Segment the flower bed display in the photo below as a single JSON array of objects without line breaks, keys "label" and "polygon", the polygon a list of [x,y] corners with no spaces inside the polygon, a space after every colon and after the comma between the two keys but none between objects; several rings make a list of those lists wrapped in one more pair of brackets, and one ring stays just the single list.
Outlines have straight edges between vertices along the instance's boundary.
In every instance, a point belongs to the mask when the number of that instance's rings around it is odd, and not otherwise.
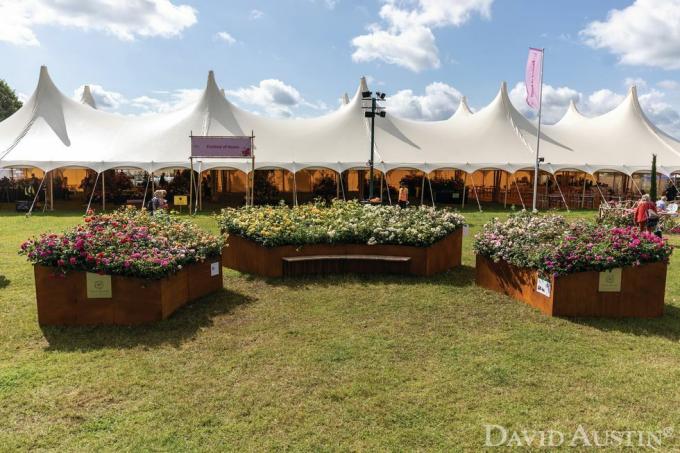
[{"label": "flower bed display", "polygon": [[222,239],[206,233],[194,225],[170,215],[159,213],[152,216],[144,211],[124,209],[108,215],[88,215],[81,224],[61,234],[45,234],[22,243],[21,251],[34,265],[39,322],[43,325],[137,324],[164,319],[182,305],[222,288],[221,259]]},{"label": "flower bed display", "polygon": [[416,275],[432,275],[460,265],[461,256],[463,217],[455,212],[425,208],[401,209],[397,207],[364,205],[356,202],[342,202],[336,201],[329,208],[319,203],[290,208],[285,206],[224,209],[218,219],[221,230],[229,235],[226,240],[228,245],[223,251],[223,265],[241,271],[271,277],[283,276],[283,258],[303,256],[339,256],[358,255],[410,257],[409,273]]},{"label": "flower bed display", "polygon": [[611,227],[579,221],[570,223],[560,216],[537,216],[521,213],[504,222],[494,220],[486,225],[481,233],[476,236],[474,247],[477,257],[476,280],[480,286],[504,293],[538,308],[546,314],[557,316],[651,317],[663,314],[667,262],[672,250],[665,241],[650,233],[640,232],[635,227]]}]

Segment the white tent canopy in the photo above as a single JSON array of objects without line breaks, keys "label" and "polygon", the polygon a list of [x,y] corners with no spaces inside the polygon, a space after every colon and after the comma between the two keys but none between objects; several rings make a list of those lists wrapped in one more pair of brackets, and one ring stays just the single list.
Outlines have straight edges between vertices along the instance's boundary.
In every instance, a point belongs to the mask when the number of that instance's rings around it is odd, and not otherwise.
[{"label": "white tent canopy", "polygon": [[[33,166],[46,171],[64,167],[85,167],[97,171],[126,167],[157,171],[167,168],[189,166],[190,135],[231,136],[255,136],[256,169],[278,168],[296,172],[306,168],[327,168],[339,172],[353,168],[366,168],[370,150],[370,129],[361,95],[368,87],[363,77],[354,97],[343,96],[343,106],[330,114],[312,119],[274,119],[252,114],[233,105],[218,87],[211,70],[204,92],[195,103],[176,111],[140,117],[129,117],[97,110],[89,86],[85,87],[80,104],[62,94],[50,79],[46,68],[42,66],[37,88],[21,109],[0,124],[0,168]],[[476,113],[472,113],[463,97],[457,111],[448,120],[428,122],[408,120],[389,115],[375,120],[376,168],[386,171],[398,168],[412,168],[428,172],[439,169],[456,169],[471,172],[481,169],[496,169],[511,172],[534,167],[537,127],[513,107],[504,82],[494,100]],[[643,113],[634,87],[619,107],[596,118],[585,118],[572,105],[559,123],[542,128],[540,150],[545,160],[542,169],[551,172],[563,170],[597,171],[614,170],[629,174],[650,169],[652,153],[657,155],[659,171],[666,174],[680,170],[680,143],[655,127]],[[250,171],[251,161],[242,159],[205,159],[197,164],[200,169],[227,168]]]}]

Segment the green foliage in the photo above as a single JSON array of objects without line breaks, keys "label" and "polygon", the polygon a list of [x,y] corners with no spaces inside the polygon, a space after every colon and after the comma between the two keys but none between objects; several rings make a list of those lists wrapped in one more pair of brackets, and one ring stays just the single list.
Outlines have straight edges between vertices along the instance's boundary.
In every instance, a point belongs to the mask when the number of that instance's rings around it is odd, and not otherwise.
[{"label": "green foliage", "polygon": [[4,80],[0,79],[0,121],[1,121],[7,118],[17,111],[23,105],[16,95],[15,92]]}]

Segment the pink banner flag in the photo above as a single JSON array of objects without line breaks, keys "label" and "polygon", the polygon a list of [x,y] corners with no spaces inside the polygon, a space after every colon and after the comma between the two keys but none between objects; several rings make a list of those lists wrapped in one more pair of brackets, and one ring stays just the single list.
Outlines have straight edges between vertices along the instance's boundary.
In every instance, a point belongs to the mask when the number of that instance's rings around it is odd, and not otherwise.
[{"label": "pink banner flag", "polygon": [[252,155],[252,141],[251,137],[239,137],[241,136],[232,137],[197,136],[191,136],[191,157],[207,157],[242,158],[250,158]]},{"label": "pink banner flag", "polygon": [[526,101],[528,105],[535,109],[539,109],[542,72],[543,56],[543,50],[540,49],[530,48],[527,63],[525,81],[527,94]]}]

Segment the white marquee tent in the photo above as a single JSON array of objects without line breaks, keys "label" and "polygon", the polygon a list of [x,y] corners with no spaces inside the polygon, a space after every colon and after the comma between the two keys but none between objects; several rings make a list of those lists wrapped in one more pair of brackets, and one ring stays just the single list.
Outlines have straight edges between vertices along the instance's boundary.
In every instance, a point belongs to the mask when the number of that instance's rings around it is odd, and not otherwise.
[{"label": "white marquee tent", "polygon": [[[111,168],[137,168],[151,172],[173,167],[189,167],[190,135],[255,136],[256,169],[284,169],[295,172],[308,168],[327,168],[339,172],[355,168],[366,168],[370,147],[370,131],[361,100],[361,92],[368,89],[364,78],[352,99],[345,95],[342,108],[324,116],[308,119],[276,119],[259,116],[240,109],[228,101],[218,87],[211,71],[204,91],[196,103],[173,112],[139,117],[129,117],[97,110],[88,86],[80,103],[62,94],[50,79],[46,67],[41,67],[37,88],[21,109],[0,124],[0,167],[36,167],[46,171],[59,168],[84,167],[100,172]],[[472,113],[463,99],[457,112],[448,120],[428,122],[408,120],[389,115],[376,119],[376,168],[385,171],[400,168],[418,169],[427,172],[442,169],[462,170],[469,173],[486,168],[511,172],[533,168],[537,128],[513,106],[504,82],[495,99],[476,113]],[[545,160],[542,169],[552,173],[562,170],[577,170],[592,174],[598,171],[618,171],[629,175],[650,169],[651,155],[656,153],[660,173],[667,175],[680,169],[680,143],[654,126],[640,108],[636,91],[633,87],[626,99],[615,110],[595,118],[587,118],[579,114],[573,105],[558,124],[542,127],[540,151]],[[210,159],[199,164],[201,169],[228,168],[249,172],[251,161],[228,159]]]}]

